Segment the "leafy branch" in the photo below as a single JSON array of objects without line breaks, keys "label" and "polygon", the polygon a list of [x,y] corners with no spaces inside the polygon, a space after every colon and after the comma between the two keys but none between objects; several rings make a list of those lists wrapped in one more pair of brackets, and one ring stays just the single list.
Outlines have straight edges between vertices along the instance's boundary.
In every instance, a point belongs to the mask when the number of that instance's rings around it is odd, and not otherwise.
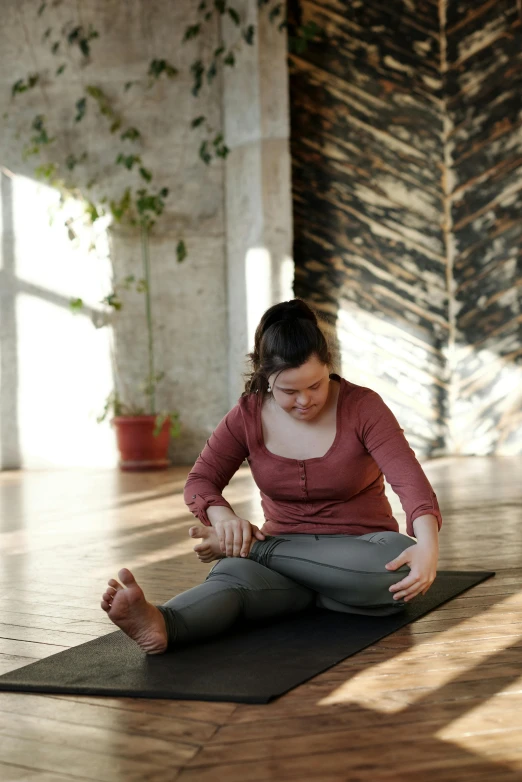
[{"label": "leafy branch", "polygon": [[85,58],[90,57],[90,41],[99,37],[98,33],[90,24],[87,30],[81,25],[77,25],[67,33],[65,33],[67,42],[70,46],[77,45],[80,51]]},{"label": "leafy branch", "polygon": [[[149,368],[143,391],[148,401],[148,409],[155,412],[155,391],[164,374],[155,371],[152,335],[149,241],[151,231],[164,212],[169,188],[150,185],[155,174],[144,164],[140,148],[143,144],[142,132],[133,124],[125,122],[122,111],[116,109],[114,100],[98,85],[89,84],[71,107],[73,126],[77,127],[86,118],[92,100],[101,115],[107,120],[109,133],[114,136],[119,130],[120,149],[115,152],[114,165],[122,168],[140,183],[129,183],[119,197],[95,199],[70,180],[77,178],[78,167],[89,162],[88,151],[71,150],[62,163],[42,159],[34,171],[37,177],[45,180],[60,192],[60,204],[72,197],[83,204],[83,216],[92,227],[103,218],[139,229],[144,273],[138,280],[131,275],[105,296],[102,302],[111,312],[118,312],[123,306],[122,290],[132,290],[145,295],[147,320]],[[198,38],[217,15],[227,20],[238,33],[231,46],[218,45],[206,59],[199,57],[190,66],[192,81],[191,92],[194,98],[199,97],[204,85],[211,86],[226,67],[236,67],[238,54],[245,45],[253,46],[256,39],[256,27],[245,22],[238,11],[226,0],[201,0],[197,9],[199,19],[185,29],[182,42],[187,43]],[[90,64],[92,42],[100,36],[92,25],[88,27],[70,22],[61,28],[60,36],[53,35],[53,27],[47,27],[43,37],[56,57],[76,47],[81,55],[81,66]],[[258,9],[267,11],[270,23],[277,24],[279,31],[287,30],[289,51],[301,54],[321,32],[313,22],[304,25],[289,22],[282,3],[271,0],[257,0]],[[198,152],[200,158],[207,166],[215,158],[226,158],[229,152],[222,130],[210,127],[205,116],[201,113],[192,120],[190,128],[204,130],[207,136],[200,141]],[[138,86],[150,90],[160,81],[175,79],[179,72],[168,60],[157,57],[150,61],[144,80],[127,81],[123,88],[123,94]],[[46,152],[57,138],[48,131],[46,117],[40,113],[32,121],[28,143],[22,152],[25,158]],[[43,88],[41,74],[31,73],[13,83],[11,90],[12,99],[35,88],[39,83]],[[116,414],[126,409],[116,389],[107,402],[105,413],[111,408]],[[70,240],[77,239],[76,218],[70,217],[65,223]],[[184,241],[179,239],[176,249],[176,260],[181,263],[188,255]],[[76,298],[71,303],[71,309],[77,313],[83,306],[82,299]],[[48,3],[42,1],[36,13],[40,18],[46,10]],[[64,73],[67,64],[61,63],[55,70],[55,78]],[[177,413],[165,413],[173,427],[177,420]],[[86,185],[86,192],[97,182],[95,175]],[[127,116],[135,98],[124,109]],[[53,0],[52,6],[58,6],[62,0]],[[130,145],[138,145],[131,150]]]},{"label": "leafy branch", "polygon": [[[220,69],[236,66],[236,57],[243,44],[253,46],[255,39],[255,26],[244,24],[238,11],[224,0],[201,0],[197,10],[201,17],[199,21],[186,27],[182,39],[182,43],[197,39],[216,14],[228,17],[238,30],[237,39],[228,49],[222,44],[214,50],[209,61],[205,62],[200,58],[194,61],[190,67],[193,82],[191,92],[194,97],[198,97],[205,82],[209,85],[213,83]],[[285,5],[280,1],[272,5],[272,0],[256,0],[259,10],[267,9],[270,23],[277,24],[279,31],[288,30],[288,50],[298,54],[306,51],[310,42],[315,39],[323,32],[313,21],[304,25],[296,24],[291,25],[285,13]],[[207,138],[202,141],[199,147],[199,157],[208,166],[214,158],[226,158],[229,152],[221,132],[216,131],[206,124]],[[191,129],[200,128],[206,121],[206,116],[199,116],[191,121]]]},{"label": "leafy branch", "polygon": [[[112,219],[114,224],[125,223],[140,230],[144,276],[135,282],[130,275],[124,282],[124,287],[145,295],[147,322],[149,369],[141,391],[146,395],[148,411],[156,415],[156,388],[164,373],[154,371],[153,330],[150,285],[149,235],[159,218],[164,212],[169,191],[167,187],[155,188],[149,187],[153,177],[152,171],[144,165],[140,154],[128,152],[124,147],[129,144],[139,144],[143,141],[141,131],[131,122],[125,128],[123,117],[108,94],[100,86],[89,84],[71,108],[71,118],[75,126],[79,125],[88,114],[90,101],[94,102],[100,114],[108,120],[108,132],[113,135],[119,130],[122,149],[115,154],[114,165],[121,166],[146,183],[147,187],[128,185],[120,197],[109,200],[106,195],[95,202],[77,183],[70,183],[79,166],[89,161],[88,151],[70,151],[61,163],[56,160],[42,160],[34,169],[36,178],[44,180],[60,193],[60,207],[64,207],[69,200],[79,202],[83,207],[79,215],[71,216],[64,221],[69,239],[75,242],[78,238],[78,220],[85,221],[93,227],[102,218]],[[88,28],[70,23],[62,28],[62,39],[53,40],[50,26],[42,37],[49,42],[51,54],[59,54],[65,45],[78,47],[86,65],[91,53],[90,42],[99,36],[92,26]],[[51,135],[44,114],[37,114],[31,124],[28,143],[23,152],[24,157],[43,154],[56,139],[56,135]],[[179,72],[165,59],[155,58],[150,62],[147,74],[147,90],[162,78],[173,79]],[[41,80],[41,74],[31,73],[24,79],[20,79],[11,86],[12,99],[34,88]],[[179,433],[179,416],[176,411],[158,412],[156,424],[158,429],[168,419],[171,424],[171,435]],[[115,313],[122,309],[123,300],[119,290],[115,289],[105,296],[101,303]],[[105,413],[112,407],[115,413],[135,406],[125,408],[116,389],[107,401]],[[176,261],[181,262],[188,256],[184,240],[179,240],[176,249]],[[70,301],[71,312],[80,312],[84,307],[82,299],[77,297]],[[66,67],[63,63],[55,72],[55,77],[59,77]],[[96,175],[87,185],[87,191],[96,183]],[[41,17],[47,4],[43,3],[38,12]],[[131,87],[127,82],[124,93]]]},{"label": "leafy branch", "polygon": [[109,129],[111,134],[115,133],[122,126],[122,119],[114,109],[109,98],[101,88],[95,85],[89,85],[85,88],[85,92],[97,103],[99,111],[103,116],[107,117],[110,122],[110,126]]},{"label": "leafy branch", "polygon": [[179,72],[176,68],[172,66],[169,62],[164,59],[153,59],[150,64],[148,74],[151,78],[153,83],[156,81],[164,74],[170,79],[174,78]]},{"label": "leafy branch", "polygon": [[39,80],[39,74],[35,73],[36,74],[28,74],[27,80],[21,79],[17,80],[12,86],[11,91],[13,97],[17,94],[25,92],[33,88],[38,84]]}]

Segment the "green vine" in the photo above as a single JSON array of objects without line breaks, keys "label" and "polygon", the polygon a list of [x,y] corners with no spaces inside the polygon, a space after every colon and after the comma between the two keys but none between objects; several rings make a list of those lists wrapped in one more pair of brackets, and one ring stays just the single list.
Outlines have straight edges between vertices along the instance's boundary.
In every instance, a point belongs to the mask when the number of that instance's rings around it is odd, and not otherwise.
[{"label": "green vine", "polygon": [[[59,191],[61,206],[71,197],[83,204],[83,217],[91,227],[103,218],[110,217],[115,224],[126,224],[140,231],[143,268],[143,277],[137,280],[132,276],[128,277],[101,301],[114,313],[122,309],[121,290],[134,289],[145,296],[149,365],[143,391],[147,400],[147,409],[155,414],[156,389],[164,374],[155,371],[150,290],[150,235],[157,221],[164,212],[169,193],[168,188],[152,184],[155,177],[153,170],[144,162],[140,149],[144,143],[142,132],[134,123],[127,122],[114,97],[94,83],[84,87],[71,108],[73,127],[79,126],[93,108],[106,120],[108,134],[113,137],[120,131],[118,141],[122,147],[116,151],[113,165],[126,171],[133,181],[126,185],[119,196],[110,198],[106,195],[95,198],[88,192],[98,184],[99,175],[94,173],[84,188],[80,186],[79,174],[90,161],[88,150],[73,150],[62,159],[55,154],[55,160],[49,159],[58,149],[59,132],[50,133],[47,115],[39,112],[30,123],[27,142],[22,151],[23,160],[38,155],[41,159],[34,169],[35,176]],[[220,45],[214,49],[206,60],[199,58],[190,65],[192,80],[191,92],[194,98],[199,97],[204,85],[211,86],[226,67],[235,67],[242,46],[254,46],[256,30],[252,24],[246,24],[237,10],[225,0],[202,0],[196,9],[200,19],[184,29],[182,43],[186,44],[201,36],[217,15],[228,18],[237,30],[237,38],[231,46]],[[55,35],[51,26],[46,29],[42,37],[53,56],[68,55],[75,49],[80,54],[82,67],[88,67],[92,54],[91,45],[100,35],[95,28],[70,21]],[[267,12],[269,21],[277,25],[279,31],[287,30],[289,52],[301,54],[321,32],[313,22],[303,25],[289,22],[285,4],[271,0],[257,0],[258,10]],[[225,159],[230,152],[221,129],[212,128],[202,113],[190,121],[190,130],[204,130],[206,135],[199,143],[198,156],[207,166],[216,158]],[[122,88],[124,94],[137,87],[150,91],[159,80],[174,80],[180,71],[167,60],[158,57],[151,60],[143,79],[127,81]],[[40,86],[44,97],[47,77],[39,73],[30,73],[15,81],[11,88],[11,100]],[[118,411],[143,408],[123,403],[116,388],[108,400],[102,420],[111,408],[117,416]],[[188,254],[184,240],[179,238],[176,248],[176,262],[183,262]],[[74,218],[65,221],[69,238],[76,241],[78,233]],[[178,414],[174,412],[157,414],[171,419],[172,433],[179,430]],[[80,312],[84,304],[80,297],[70,301],[72,312]],[[60,78],[68,64],[62,61],[55,69],[54,78]],[[42,1],[36,15],[42,17],[49,5]],[[60,5],[62,0],[53,0],[52,7]],[[129,149],[128,144],[135,145],[135,151]]]},{"label": "green vine", "polygon": [[26,80],[22,79],[17,80],[12,86],[11,91],[13,97],[17,94],[22,93],[34,88],[38,84],[39,80],[39,74],[29,74]]},{"label": "green vine", "polygon": [[[34,167],[35,178],[45,181],[59,192],[61,207],[70,198],[83,204],[83,218],[92,226],[103,217],[111,216],[115,224],[125,223],[140,230],[144,276],[136,281],[131,275],[125,279],[123,287],[127,290],[133,289],[144,295],[148,338],[148,371],[141,390],[147,400],[146,406],[123,402],[117,388],[108,398],[102,420],[111,409],[115,415],[121,410],[147,412],[157,416],[156,427],[158,431],[167,418],[171,425],[171,436],[179,435],[179,414],[175,411],[156,412],[156,389],[165,374],[154,370],[154,350],[151,297],[149,280],[150,272],[149,236],[159,217],[163,214],[169,191],[167,187],[152,187],[153,171],[144,164],[140,154],[130,153],[123,148],[115,155],[114,166],[122,166],[133,178],[136,172],[140,180],[148,186],[128,184],[120,196],[110,199],[106,196],[95,199],[87,195],[88,191],[97,184],[99,175],[94,175],[85,187],[80,186],[78,176],[74,182],[71,178],[89,158],[87,150],[71,152],[61,159],[59,153],[59,132],[51,135],[46,116],[41,112],[31,121],[28,141],[23,148],[22,156],[25,161],[32,156],[47,157]],[[119,140],[122,146],[143,143],[142,133],[134,123],[125,123],[122,113],[116,109],[114,100],[100,87],[89,83],[75,102],[71,115],[74,125],[80,124],[88,113],[91,102],[101,116],[107,120],[107,130],[112,136],[123,127]],[[51,53],[56,55],[66,47],[77,47],[86,65],[91,59],[91,42],[100,37],[92,25],[87,29],[71,22],[62,27],[59,39],[52,40],[52,28],[48,28],[43,37],[49,44]],[[150,90],[161,77],[172,79],[178,72],[166,59],[154,59],[149,65],[145,87]],[[12,84],[11,99],[42,84],[42,74],[32,73]],[[121,310],[123,303],[118,285],[102,299],[102,303],[115,313]],[[78,236],[75,218],[68,218],[65,222],[68,237],[74,242]],[[185,242],[180,238],[176,250],[177,261],[182,262],[188,256]],[[82,311],[84,304],[81,298],[76,297],[69,302],[73,313]],[[54,71],[56,79],[65,71],[66,62]],[[46,2],[38,10],[39,17],[45,12]],[[130,88],[126,83],[124,92]]]},{"label": "green vine", "polygon": [[[237,39],[231,47],[221,45],[215,49],[207,62],[199,58],[190,65],[190,72],[193,78],[191,92],[194,97],[198,97],[205,83],[212,85],[220,70],[236,66],[236,58],[243,44],[251,46],[255,43],[255,26],[243,24],[239,12],[224,0],[202,0],[197,9],[201,20],[185,28],[182,43],[192,41],[202,34],[216,14],[230,18],[238,31]],[[305,52],[310,42],[320,36],[323,32],[313,21],[305,25],[290,24],[286,11],[286,4],[269,0],[257,0],[258,10],[267,10],[269,22],[277,25],[279,31],[288,30],[288,51],[298,54]],[[217,131],[205,124],[207,138],[202,141],[199,147],[199,157],[208,166],[214,158],[226,158],[230,151],[226,144],[221,131]],[[203,114],[191,120],[191,129],[196,129],[204,125],[206,118]]]}]

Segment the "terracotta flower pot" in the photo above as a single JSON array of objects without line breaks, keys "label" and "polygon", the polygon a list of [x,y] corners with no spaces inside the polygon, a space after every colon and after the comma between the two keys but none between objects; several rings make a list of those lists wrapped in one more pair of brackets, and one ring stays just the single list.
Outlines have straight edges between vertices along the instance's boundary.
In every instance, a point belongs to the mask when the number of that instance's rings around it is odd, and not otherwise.
[{"label": "terracotta flower pot", "polygon": [[122,416],[114,417],[111,422],[116,431],[117,443],[120,454],[120,461],[119,466],[122,471],[144,471],[166,469],[170,464],[167,455],[170,436],[170,421],[166,419],[157,437],[153,434],[155,426],[156,415],[143,415],[141,416]]}]

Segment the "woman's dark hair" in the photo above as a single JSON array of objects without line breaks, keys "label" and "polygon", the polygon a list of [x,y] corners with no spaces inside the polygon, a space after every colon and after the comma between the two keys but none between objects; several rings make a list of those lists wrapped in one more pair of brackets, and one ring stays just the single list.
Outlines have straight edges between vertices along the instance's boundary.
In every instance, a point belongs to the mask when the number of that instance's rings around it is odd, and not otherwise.
[{"label": "woman's dark hair", "polygon": [[263,315],[255,332],[254,352],[247,354],[252,366],[245,383],[245,389],[242,396],[254,392],[267,393],[268,379],[272,374],[281,372],[287,369],[299,367],[315,355],[321,363],[333,367],[332,354],[324,334],[319,326],[316,312],[301,299],[297,298],[271,306]]}]

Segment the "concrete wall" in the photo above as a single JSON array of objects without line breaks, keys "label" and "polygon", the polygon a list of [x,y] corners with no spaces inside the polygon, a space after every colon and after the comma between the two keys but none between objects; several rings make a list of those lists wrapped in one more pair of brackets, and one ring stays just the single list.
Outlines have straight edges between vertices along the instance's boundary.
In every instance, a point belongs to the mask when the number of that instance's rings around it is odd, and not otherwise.
[{"label": "concrete wall", "polygon": [[[225,171],[225,202],[227,222],[227,267],[229,312],[228,331],[229,387],[229,405],[234,404],[244,387],[243,375],[247,369],[246,355],[253,347],[255,329],[263,312],[275,302],[293,298],[293,285],[291,179],[289,140],[289,106],[287,66],[287,36],[268,20],[267,14],[258,12],[256,3],[250,0],[234,4],[248,24],[253,24],[258,31],[253,46],[243,47],[237,67],[224,72],[223,111],[225,135],[230,151]],[[227,46],[234,42],[235,28],[230,20],[224,20],[223,39]]]},{"label": "concrete wall", "polygon": [[[290,297],[293,276],[286,70],[286,36],[265,20],[260,23],[254,45],[236,48],[237,65],[193,97],[190,65],[200,57],[206,62],[223,39],[228,45],[239,39],[235,26],[217,13],[198,38],[181,45],[185,27],[198,21],[197,3],[162,0],[127,2],[86,0],[79,10],[66,4],[46,8],[40,17],[33,2],[4,2],[2,45],[0,52],[0,116],[7,112],[0,140],[2,175],[1,350],[2,464],[3,468],[116,464],[117,457],[111,427],[94,421],[111,387],[111,341],[121,383],[134,393],[147,373],[144,298],[135,292],[124,293],[124,308],[113,318],[114,330],[92,326],[101,319],[100,299],[111,290],[111,272],[119,280],[129,274],[142,275],[139,239],[128,230],[115,229],[107,252],[88,253],[86,238],[77,248],[67,240],[62,217],[49,228],[45,211],[57,194],[35,182],[36,157],[21,161],[22,138],[36,113],[43,113],[57,142],[49,147],[48,160],[64,160],[68,153],[88,150],[89,156],[79,176],[84,185],[96,172],[95,194],[120,195],[128,175],[111,164],[123,144],[103,131],[104,120],[90,103],[82,123],[74,123],[74,106],[86,84],[96,84],[126,107],[121,113],[144,134],[140,153],[147,168],[155,173],[153,184],[170,188],[166,211],[153,236],[151,250],[157,369],[167,374],[158,393],[158,407],[179,409],[183,426],[183,435],[172,443],[171,456],[175,463],[192,463],[218,421],[235,402],[243,386],[244,360],[258,315],[277,299]],[[49,52],[59,28],[70,22],[97,29],[89,63],[73,48],[63,57]],[[191,119],[204,114],[215,132],[224,127],[231,153],[227,161],[216,157],[208,167],[197,157],[204,131],[190,128]],[[174,80],[161,79],[151,90],[123,89],[126,81],[143,80],[152,58],[166,58],[180,71]],[[40,86],[11,100],[11,84],[35,70],[44,74]],[[237,4],[243,23],[259,24],[255,0]],[[75,317],[67,309],[70,297],[82,297],[88,307]],[[182,236],[190,253],[182,265],[176,262],[175,247]],[[68,65],[60,77],[53,75],[63,61]],[[126,152],[136,151],[126,141]]]}]

